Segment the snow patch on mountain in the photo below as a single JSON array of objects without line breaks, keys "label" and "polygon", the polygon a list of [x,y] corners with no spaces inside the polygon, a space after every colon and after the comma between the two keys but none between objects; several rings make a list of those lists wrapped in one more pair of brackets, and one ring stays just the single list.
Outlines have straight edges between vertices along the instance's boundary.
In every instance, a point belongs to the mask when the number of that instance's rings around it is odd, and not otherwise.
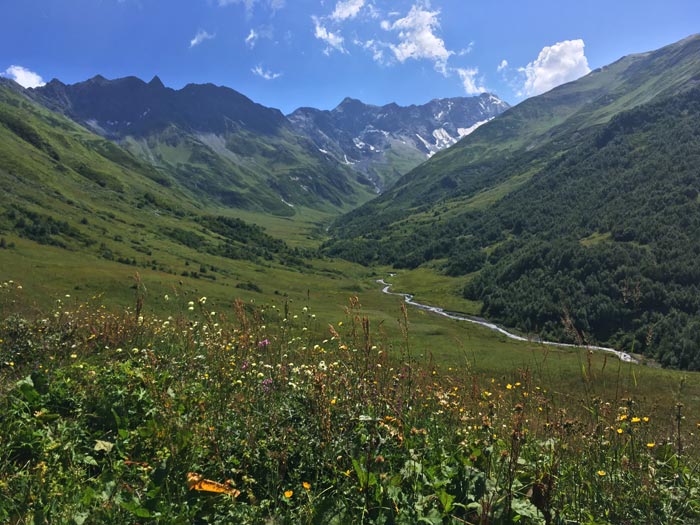
[{"label": "snow patch on mountain", "polygon": [[454,138],[443,128],[433,130],[432,134],[436,141],[434,147],[438,149],[443,149],[452,145],[458,140]]},{"label": "snow patch on mountain", "polygon": [[477,122],[471,126],[466,128],[457,128],[458,133],[460,139],[474,132],[477,128],[490,121],[493,117],[488,119]]}]

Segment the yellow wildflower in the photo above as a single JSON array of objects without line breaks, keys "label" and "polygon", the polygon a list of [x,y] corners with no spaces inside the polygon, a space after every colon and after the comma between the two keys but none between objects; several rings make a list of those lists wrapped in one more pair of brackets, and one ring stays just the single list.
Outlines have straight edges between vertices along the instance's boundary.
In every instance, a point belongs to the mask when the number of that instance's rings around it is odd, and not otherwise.
[{"label": "yellow wildflower", "polygon": [[284,492],[284,497],[286,498],[290,498],[292,497],[294,493],[293,490],[288,490]]},{"label": "yellow wildflower", "polygon": [[621,428],[619,428],[616,430],[617,434],[623,434],[623,429]]},{"label": "yellow wildflower", "polygon": [[310,483],[305,481],[305,482],[302,483],[303,488],[308,491],[309,490],[311,489],[311,485]]},{"label": "yellow wildflower", "polygon": [[646,444],[647,448],[651,449],[655,447],[655,442],[650,442]]},{"label": "yellow wildflower", "polygon": [[602,477],[606,476],[606,471],[602,470],[598,470],[597,473],[598,476]]}]

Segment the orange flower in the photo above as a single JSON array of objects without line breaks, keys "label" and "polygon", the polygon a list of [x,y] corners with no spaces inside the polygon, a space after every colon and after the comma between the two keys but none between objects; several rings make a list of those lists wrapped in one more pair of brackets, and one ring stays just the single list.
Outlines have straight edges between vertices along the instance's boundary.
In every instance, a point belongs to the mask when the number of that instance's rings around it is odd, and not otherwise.
[{"label": "orange flower", "polygon": [[294,493],[293,490],[288,490],[284,492],[284,497],[286,498],[290,498],[292,497]]},{"label": "orange flower", "polygon": [[309,490],[311,489],[311,485],[310,483],[305,481],[305,482],[302,483],[303,488],[308,491]]}]

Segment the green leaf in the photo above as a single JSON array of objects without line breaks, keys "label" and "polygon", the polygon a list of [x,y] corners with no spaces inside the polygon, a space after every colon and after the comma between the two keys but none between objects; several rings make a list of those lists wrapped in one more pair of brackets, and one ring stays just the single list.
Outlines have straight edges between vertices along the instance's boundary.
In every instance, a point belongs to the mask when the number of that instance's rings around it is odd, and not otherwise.
[{"label": "green leaf", "polygon": [[449,513],[453,508],[453,503],[455,499],[455,496],[448,493],[443,488],[436,493],[440,502],[445,513]]},{"label": "green leaf", "polygon": [[130,512],[138,517],[147,518],[152,517],[152,513],[147,509],[142,507],[138,501],[121,501],[119,503],[122,508]]},{"label": "green leaf", "polygon": [[353,458],[352,462],[353,466],[358,477],[358,480],[361,488],[366,488],[368,481],[368,477],[367,473],[357,460]]},{"label": "green leaf", "polygon": [[22,394],[29,403],[33,403],[41,398],[41,395],[35,390],[33,381],[29,375],[27,377],[19,381],[16,386],[17,386]]},{"label": "green leaf", "polygon": [[512,503],[512,509],[518,516],[529,518],[536,519],[541,516],[538,510],[530,501],[523,499],[515,499]]},{"label": "green leaf", "polygon": [[443,517],[437,509],[431,509],[428,514],[419,518],[419,522],[424,523],[431,525],[442,525],[443,521]]},{"label": "green leaf", "polygon": [[82,463],[88,465],[94,466],[98,466],[98,462],[93,457],[89,455],[86,455],[82,457]]}]

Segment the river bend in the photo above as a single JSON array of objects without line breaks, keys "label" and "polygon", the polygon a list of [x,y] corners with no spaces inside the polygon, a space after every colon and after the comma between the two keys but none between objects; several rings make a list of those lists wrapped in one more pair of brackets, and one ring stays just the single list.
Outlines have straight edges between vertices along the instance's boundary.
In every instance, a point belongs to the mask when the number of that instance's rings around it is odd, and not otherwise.
[{"label": "river bend", "polygon": [[[532,339],[527,338],[511,333],[495,324],[483,319],[447,311],[441,308],[427,305],[414,301],[412,294],[406,293],[390,292],[391,284],[382,279],[375,281],[383,286],[382,292],[386,294],[404,297],[405,302],[419,309],[437,314],[450,319],[469,322],[479,325],[500,333],[511,339],[526,342],[535,342],[539,344],[571,348],[581,348],[578,345]],[[624,362],[635,363],[639,361],[630,355],[630,354],[607,347],[586,345],[585,348],[611,353]]]}]

